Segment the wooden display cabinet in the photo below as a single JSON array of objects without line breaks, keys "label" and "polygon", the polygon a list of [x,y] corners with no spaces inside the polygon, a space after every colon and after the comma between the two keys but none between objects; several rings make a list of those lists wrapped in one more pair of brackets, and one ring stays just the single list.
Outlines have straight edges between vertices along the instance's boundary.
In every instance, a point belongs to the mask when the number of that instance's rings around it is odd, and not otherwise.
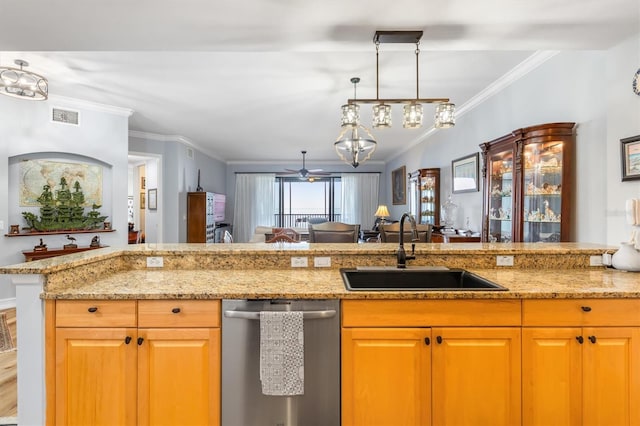
[{"label": "wooden display cabinet", "polygon": [[215,243],[215,238],[214,201],[214,193],[208,192],[189,192],[187,195],[187,243]]},{"label": "wooden display cabinet", "polygon": [[439,215],[440,209],[440,168],[429,168],[425,169],[419,169],[409,175],[410,183],[411,211],[417,223],[424,224],[439,225],[440,221]]},{"label": "wooden display cabinet", "polygon": [[574,165],[573,146],[575,142],[574,129],[575,123],[551,123],[515,130],[509,134],[480,145],[483,159],[484,196],[483,211],[483,242],[558,242],[572,241],[572,217],[574,206],[573,194],[574,180]]}]

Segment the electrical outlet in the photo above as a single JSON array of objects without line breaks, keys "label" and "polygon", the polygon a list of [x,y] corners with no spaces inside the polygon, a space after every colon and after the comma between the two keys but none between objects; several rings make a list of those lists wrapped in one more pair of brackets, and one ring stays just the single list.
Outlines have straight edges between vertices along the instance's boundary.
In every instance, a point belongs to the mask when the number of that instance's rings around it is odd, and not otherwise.
[{"label": "electrical outlet", "polygon": [[291,267],[308,267],[308,258],[306,257],[291,257]]},{"label": "electrical outlet", "polygon": [[150,268],[159,268],[163,267],[163,257],[148,257],[146,258],[147,262],[147,267]]},{"label": "electrical outlet", "polygon": [[591,256],[590,257],[590,266],[603,266],[604,262],[603,256],[601,255],[593,255]]},{"label": "electrical outlet", "polygon": [[509,256],[501,255],[502,256],[497,256],[496,261],[496,265],[499,266],[513,266],[514,264],[514,258],[513,256]]},{"label": "electrical outlet", "polygon": [[606,266],[611,266],[612,264],[612,255],[609,253],[603,253],[602,256],[602,264]]},{"label": "electrical outlet", "polygon": [[331,265],[331,258],[329,257],[314,257],[314,267],[330,267]]}]

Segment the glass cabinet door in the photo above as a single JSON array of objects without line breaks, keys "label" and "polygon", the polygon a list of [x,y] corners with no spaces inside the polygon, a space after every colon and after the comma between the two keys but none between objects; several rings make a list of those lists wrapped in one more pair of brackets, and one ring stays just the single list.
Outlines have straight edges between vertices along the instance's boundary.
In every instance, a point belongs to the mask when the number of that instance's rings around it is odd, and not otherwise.
[{"label": "glass cabinet door", "polygon": [[491,153],[488,159],[489,188],[488,237],[489,242],[511,242],[513,238],[513,220],[512,218],[514,205],[513,198],[513,175],[514,155],[513,150],[509,149],[501,152]]},{"label": "glass cabinet door", "polygon": [[543,143],[534,143],[525,145],[523,159],[524,170],[523,179],[524,190],[523,199],[523,242],[561,242],[562,183],[563,141],[552,141]]},{"label": "glass cabinet door", "polygon": [[440,172],[440,168],[431,168],[427,169],[420,169],[410,174],[411,210],[417,222],[421,224],[439,225],[439,190],[440,184],[439,180]]}]

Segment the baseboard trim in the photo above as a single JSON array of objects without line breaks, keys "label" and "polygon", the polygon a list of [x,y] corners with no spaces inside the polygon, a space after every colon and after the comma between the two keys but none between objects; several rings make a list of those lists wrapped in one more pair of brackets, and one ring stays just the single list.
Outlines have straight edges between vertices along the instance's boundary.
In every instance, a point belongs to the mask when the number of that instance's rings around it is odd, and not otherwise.
[{"label": "baseboard trim", "polygon": [[13,308],[17,307],[16,306],[16,297],[12,298],[0,299],[0,311],[3,310]]}]

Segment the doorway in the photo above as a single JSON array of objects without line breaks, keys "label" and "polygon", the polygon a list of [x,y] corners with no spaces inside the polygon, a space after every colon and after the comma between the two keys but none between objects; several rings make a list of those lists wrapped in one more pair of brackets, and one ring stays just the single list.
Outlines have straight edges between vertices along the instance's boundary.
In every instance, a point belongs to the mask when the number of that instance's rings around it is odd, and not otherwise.
[{"label": "doorway", "polygon": [[162,194],[162,155],[129,152],[128,159],[128,181],[127,214],[129,226],[129,244],[146,243],[162,243],[162,203],[160,194]]}]

